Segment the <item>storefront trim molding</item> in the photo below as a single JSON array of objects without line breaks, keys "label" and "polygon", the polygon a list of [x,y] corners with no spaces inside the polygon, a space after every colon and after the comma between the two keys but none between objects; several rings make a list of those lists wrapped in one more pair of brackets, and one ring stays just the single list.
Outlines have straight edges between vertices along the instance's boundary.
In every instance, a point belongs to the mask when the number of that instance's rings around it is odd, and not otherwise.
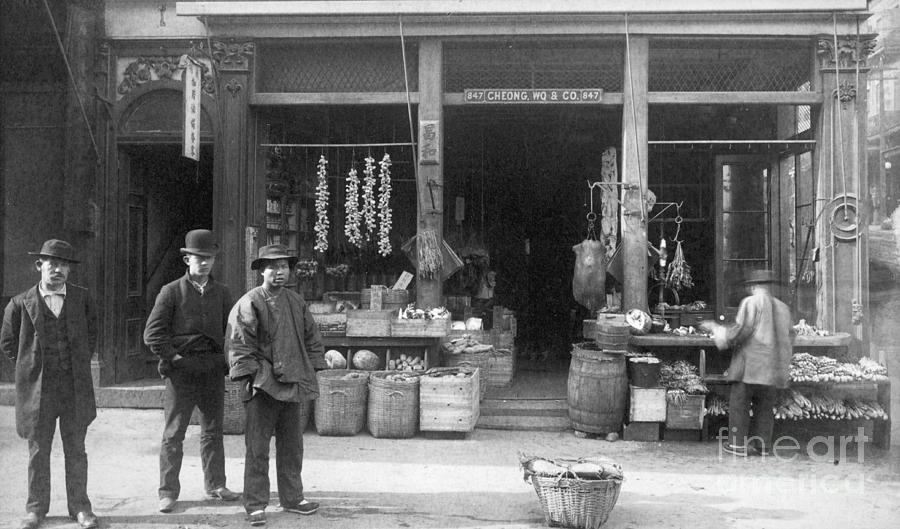
[{"label": "storefront trim molding", "polygon": [[823,103],[823,96],[817,92],[648,92],[648,99],[651,104],[741,104],[804,105],[817,105]]},{"label": "storefront trim molding", "polygon": [[[342,92],[314,93],[253,93],[250,98],[250,104],[256,106],[312,105],[395,105],[407,103],[406,94],[402,92]],[[417,92],[410,92],[410,102],[416,105],[419,101],[419,96]]]},{"label": "storefront trim molding", "polygon": [[198,16],[274,16],[361,15],[429,15],[543,14],[663,13],[747,12],[789,12],[866,11],[867,0],[796,0],[789,2],[778,0],[758,0],[754,2],[722,2],[718,0],[685,0],[678,2],[663,0],[571,0],[553,3],[542,0],[394,0],[390,1],[354,0],[308,0],[304,1],[264,1],[246,2],[224,1],[188,1],[176,2],[177,15]]}]

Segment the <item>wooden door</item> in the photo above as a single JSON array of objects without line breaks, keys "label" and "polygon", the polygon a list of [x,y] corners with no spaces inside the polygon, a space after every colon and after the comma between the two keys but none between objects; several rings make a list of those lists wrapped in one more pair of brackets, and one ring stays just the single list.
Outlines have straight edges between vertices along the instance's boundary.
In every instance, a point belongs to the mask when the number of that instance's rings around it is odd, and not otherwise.
[{"label": "wooden door", "polygon": [[745,293],[742,280],[750,270],[770,267],[773,253],[772,246],[771,216],[773,199],[773,171],[771,158],[763,155],[716,156],[716,305],[717,313],[733,314]]},{"label": "wooden door", "polygon": [[145,293],[146,271],[146,201],[144,182],[146,165],[138,163],[124,150],[118,152],[120,187],[123,191],[121,203],[122,213],[117,240],[121,246],[121,264],[113,268],[122,272],[121,281],[117,281],[117,293],[122,309],[116,314],[117,324],[115,363],[115,382],[120,383],[153,376],[154,356],[144,344],[142,337],[147,314]]}]

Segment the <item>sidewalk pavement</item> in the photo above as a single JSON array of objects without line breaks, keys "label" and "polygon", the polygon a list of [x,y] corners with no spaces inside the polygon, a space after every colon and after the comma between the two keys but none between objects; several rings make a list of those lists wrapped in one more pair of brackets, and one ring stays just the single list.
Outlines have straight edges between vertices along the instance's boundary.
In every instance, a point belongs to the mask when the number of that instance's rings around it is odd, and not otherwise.
[{"label": "sidewalk pavement", "polygon": [[[274,494],[267,528],[367,529],[388,528],[537,528],[546,526],[533,486],[523,482],[517,454],[522,452],[546,456],[606,455],[622,463],[626,477],[619,499],[604,528],[865,528],[895,528],[900,520],[900,454],[867,447],[860,452],[850,447],[841,458],[839,443],[835,448],[836,457],[825,456],[826,444],[816,446],[821,457],[741,458],[720,454],[716,441],[646,443],[579,439],[570,432],[527,432],[478,429],[461,439],[417,438],[406,440],[374,439],[366,432],[353,437],[320,437],[311,429],[305,436],[305,462],[303,474],[307,497],[323,504],[317,515],[305,516],[279,512]],[[162,410],[100,409],[87,437],[90,472],[88,489],[103,528],[148,529],[196,529],[249,528],[241,504],[205,500],[199,459],[199,426],[190,426],[186,439],[181,498],[173,514],[157,513],[158,450],[163,420]],[[0,465],[6,478],[0,481],[0,527],[16,527],[24,511],[27,469],[27,444],[15,435],[13,407],[0,405]],[[42,527],[74,529],[78,526],[66,517],[62,447],[57,434],[53,456],[53,501],[50,514]],[[242,490],[243,436],[226,436],[226,467],[230,489]],[[274,456],[269,470],[274,488]]]}]

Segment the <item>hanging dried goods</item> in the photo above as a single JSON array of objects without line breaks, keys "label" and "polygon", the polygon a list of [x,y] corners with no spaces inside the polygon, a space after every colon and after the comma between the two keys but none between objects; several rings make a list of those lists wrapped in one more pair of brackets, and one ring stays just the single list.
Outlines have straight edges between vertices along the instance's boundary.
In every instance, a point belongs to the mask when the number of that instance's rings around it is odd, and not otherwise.
[{"label": "hanging dried goods", "polygon": [[391,174],[390,167],[392,163],[389,155],[386,152],[381,162],[379,162],[380,170],[379,174],[381,183],[379,188],[378,215],[380,223],[379,228],[378,253],[383,256],[390,255],[392,250],[389,237],[392,226],[392,214],[390,206],[391,188]]},{"label": "hanging dried goods", "polygon": [[365,239],[369,241],[377,226],[376,221],[376,210],[375,189],[376,179],[374,173],[374,163],[375,159],[368,155],[365,159],[363,186],[363,201],[361,211],[362,216],[365,223]]},{"label": "hanging dried goods", "polygon": [[328,217],[328,208],[329,194],[327,179],[327,171],[326,167],[328,163],[324,155],[321,155],[317,166],[316,207],[317,218],[314,229],[316,236],[316,241],[314,249],[319,252],[325,252],[328,248],[328,231],[330,223]]},{"label": "hanging dried goods", "polygon": [[669,263],[665,280],[666,286],[675,290],[680,290],[693,287],[693,281],[691,273],[691,268],[685,260],[682,245],[682,241],[678,240],[676,243],[676,247],[673,260]]},{"label": "hanging dried goods", "polygon": [[345,216],[346,218],[344,230],[349,242],[357,247],[362,247],[362,234],[360,229],[361,213],[359,207],[359,187],[360,183],[358,173],[355,167],[349,171],[346,181],[346,185]]}]

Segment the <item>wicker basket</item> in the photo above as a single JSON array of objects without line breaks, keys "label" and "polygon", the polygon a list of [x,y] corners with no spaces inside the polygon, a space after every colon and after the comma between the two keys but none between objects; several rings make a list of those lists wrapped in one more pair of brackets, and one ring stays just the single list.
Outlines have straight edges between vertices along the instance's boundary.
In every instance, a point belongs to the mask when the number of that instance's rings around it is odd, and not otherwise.
[{"label": "wicker basket", "polygon": [[385,376],[396,373],[396,371],[375,372],[370,375],[368,390],[368,429],[374,438],[410,438],[415,436],[418,428],[419,412],[419,381],[417,377],[405,382],[385,380]]},{"label": "wicker basket", "polygon": [[578,478],[556,477],[545,477],[532,474],[529,477],[539,498],[546,522],[550,527],[562,527],[580,529],[597,529],[605,523],[618,498],[621,486],[621,480],[586,480]]},{"label": "wicker basket", "polygon": [[441,355],[441,365],[444,367],[460,367],[465,366],[474,369],[479,368],[479,400],[483,398],[488,386],[490,378],[491,351],[487,351],[483,353],[468,353],[448,354],[442,350]]},{"label": "wicker basket", "polygon": [[[366,410],[368,373],[362,371],[344,370],[324,370],[316,373],[319,386],[319,397],[315,405],[314,417],[317,431],[319,435],[328,436],[350,436],[358,434],[365,427],[366,417]],[[341,379],[349,373],[359,373],[363,375],[358,378]]]},{"label": "wicker basket", "polygon": [[242,385],[248,382],[245,380],[233,381],[226,376],[225,381],[223,434],[241,434],[244,432],[246,415],[244,402],[242,400]]}]

